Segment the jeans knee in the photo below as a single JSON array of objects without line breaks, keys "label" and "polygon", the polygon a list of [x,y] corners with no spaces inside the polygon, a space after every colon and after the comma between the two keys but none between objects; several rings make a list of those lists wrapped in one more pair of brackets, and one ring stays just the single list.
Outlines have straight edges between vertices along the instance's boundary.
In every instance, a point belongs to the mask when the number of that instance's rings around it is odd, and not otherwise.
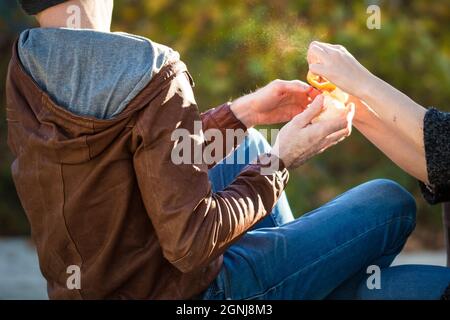
[{"label": "jeans knee", "polygon": [[368,182],[373,184],[374,190],[379,197],[379,201],[383,202],[387,207],[385,211],[403,219],[409,234],[414,230],[416,221],[416,203],[414,198],[407,190],[397,183],[391,180],[385,179],[379,179]]}]

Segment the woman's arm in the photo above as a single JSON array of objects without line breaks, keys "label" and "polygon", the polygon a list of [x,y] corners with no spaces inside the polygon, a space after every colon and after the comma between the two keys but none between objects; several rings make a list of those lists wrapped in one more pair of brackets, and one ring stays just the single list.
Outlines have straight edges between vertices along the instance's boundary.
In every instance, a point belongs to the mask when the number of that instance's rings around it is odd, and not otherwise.
[{"label": "woman's arm", "polygon": [[[410,143],[411,140],[422,141],[423,137],[421,130],[410,130],[410,134],[404,134],[395,126],[388,125],[386,120],[384,119],[366,104],[357,98],[351,97],[351,101],[356,105],[356,113],[353,122],[354,126],[370,141],[397,165],[409,174],[428,184],[428,179],[424,147],[414,143]],[[423,126],[420,122],[419,126]]]},{"label": "woman's arm", "polygon": [[428,183],[428,179],[423,134],[423,123],[426,109],[387,83],[373,75],[365,68],[342,46],[313,42],[310,46],[308,53],[308,60],[311,71],[329,80],[345,91],[353,95],[352,99],[356,106],[356,112],[354,120],[354,126],[401,168],[423,182]]}]

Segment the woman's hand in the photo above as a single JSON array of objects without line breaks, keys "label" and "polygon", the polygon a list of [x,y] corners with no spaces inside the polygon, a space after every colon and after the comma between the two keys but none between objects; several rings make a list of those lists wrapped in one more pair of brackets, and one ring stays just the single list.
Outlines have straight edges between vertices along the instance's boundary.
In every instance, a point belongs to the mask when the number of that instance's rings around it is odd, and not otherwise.
[{"label": "woman's hand", "polygon": [[373,75],[356,60],[344,47],[317,42],[311,42],[308,52],[308,60],[310,71],[332,82],[338,87],[351,95],[349,102],[356,104],[356,112],[354,124],[356,128],[393,161],[404,170],[413,176],[426,183],[428,182],[423,135],[423,120],[427,110],[387,83]]},{"label": "woman's hand", "polygon": [[342,46],[323,43],[315,41],[310,44],[308,51],[307,58],[309,65],[309,70],[315,74],[325,78],[333,83],[338,87],[344,91],[361,99],[365,94],[375,77],[363,66]]},{"label": "woman's hand", "polygon": [[348,112],[331,120],[321,121],[311,124],[311,120],[315,118],[322,111],[323,103],[323,96],[316,97],[310,106],[303,112],[297,115],[280,130],[273,148],[271,152],[283,161],[283,162],[288,169],[296,168],[317,154],[338,143],[351,134],[351,123],[354,111],[354,108],[348,108]]},{"label": "woman's hand", "polygon": [[256,125],[263,125],[280,123],[289,121],[298,114],[304,111],[307,106],[320,92],[307,84],[298,80],[289,81],[281,80],[274,80],[264,87],[252,93],[235,100],[231,105],[231,109],[238,119],[249,128]]}]

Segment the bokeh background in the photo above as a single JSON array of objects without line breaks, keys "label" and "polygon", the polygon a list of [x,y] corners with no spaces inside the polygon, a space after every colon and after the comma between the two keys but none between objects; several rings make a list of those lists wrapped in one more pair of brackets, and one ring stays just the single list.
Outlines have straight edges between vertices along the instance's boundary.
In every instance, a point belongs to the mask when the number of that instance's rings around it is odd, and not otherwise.
[{"label": "bokeh background", "polygon": [[[148,0],[116,0],[113,21],[113,31],[122,31],[142,35],[176,49],[188,66],[196,82],[195,93],[200,109],[205,110],[258,88],[276,78],[304,80],[307,72],[306,50],[310,41],[315,40],[343,44],[371,71],[407,94],[424,106],[435,106],[450,112],[450,0],[433,1],[421,0],[409,1],[395,0],[389,1],[261,0]],[[315,208],[355,185],[376,178],[389,178],[398,182],[415,195],[418,205],[418,226],[407,246],[407,250],[440,249],[443,245],[440,206],[429,206],[422,200],[417,182],[399,169],[358,133],[354,132],[351,138],[292,172],[287,192],[292,209],[299,215]],[[0,0],[0,116],[0,233],[0,237],[15,236],[28,236],[30,231],[26,218],[16,195],[10,172],[12,158],[6,145],[5,94],[5,80],[12,42],[23,29],[35,26],[34,20],[24,15],[13,0]],[[367,8],[372,3],[381,7],[381,30],[369,30],[366,25]]]}]

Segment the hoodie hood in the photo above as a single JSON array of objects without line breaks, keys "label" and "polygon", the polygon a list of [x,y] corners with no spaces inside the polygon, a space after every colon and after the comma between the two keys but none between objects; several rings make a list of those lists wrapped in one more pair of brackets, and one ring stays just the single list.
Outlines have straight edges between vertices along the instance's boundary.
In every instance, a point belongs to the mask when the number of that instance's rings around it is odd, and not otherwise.
[{"label": "hoodie hood", "polygon": [[[17,41],[14,46],[8,73],[7,90],[9,94],[7,104],[13,104],[20,107],[14,110],[7,108],[8,121],[15,122],[20,122],[28,129],[29,135],[25,138],[33,148],[39,148],[39,153],[50,160],[65,164],[78,164],[92,159],[109,148],[118,137],[124,132],[126,127],[132,127],[136,119],[135,115],[144,107],[148,105],[169,83],[169,79],[180,69],[185,69],[185,65],[179,61],[179,54],[173,54],[158,73],[154,75],[147,85],[134,96],[124,108],[122,112],[112,119],[99,119],[92,116],[75,114],[57,103],[28,73],[19,58]],[[20,149],[26,146],[9,143],[14,153],[20,154]],[[9,136],[8,141],[14,138]]]},{"label": "hoodie hood", "polygon": [[18,44],[18,55],[25,70],[52,99],[61,106],[73,113],[80,115],[87,115],[102,119],[113,118],[122,112],[128,104],[149,82],[161,69],[174,52],[169,47],[155,43],[146,38],[119,32],[103,32],[86,29],[48,28],[37,28],[26,30],[20,34]]}]

